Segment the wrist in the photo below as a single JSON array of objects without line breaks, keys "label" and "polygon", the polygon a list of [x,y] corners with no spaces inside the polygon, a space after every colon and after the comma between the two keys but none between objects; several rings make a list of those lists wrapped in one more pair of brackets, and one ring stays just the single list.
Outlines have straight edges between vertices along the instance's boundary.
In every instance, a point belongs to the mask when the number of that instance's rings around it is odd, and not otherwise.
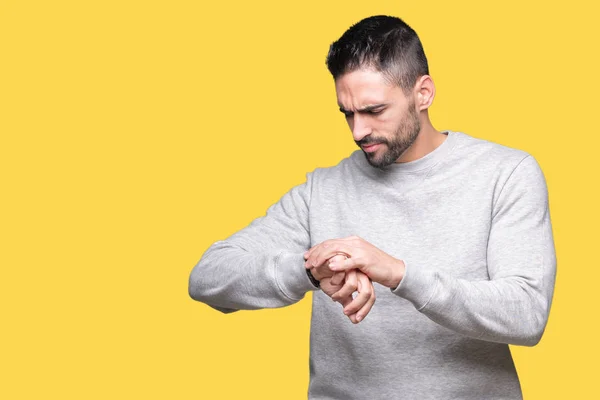
[{"label": "wrist", "polygon": [[313,276],[310,269],[306,269],[306,272],[309,279],[315,288],[320,288],[320,280]]},{"label": "wrist", "polygon": [[392,275],[391,279],[389,283],[385,285],[393,290],[395,290],[398,286],[402,280],[405,274],[406,265],[403,260],[397,260],[392,266]]},{"label": "wrist", "polygon": [[328,271],[323,268],[312,267],[312,268],[306,270],[311,272],[310,273],[316,280],[320,281],[326,278],[330,278],[333,274],[331,271]]}]

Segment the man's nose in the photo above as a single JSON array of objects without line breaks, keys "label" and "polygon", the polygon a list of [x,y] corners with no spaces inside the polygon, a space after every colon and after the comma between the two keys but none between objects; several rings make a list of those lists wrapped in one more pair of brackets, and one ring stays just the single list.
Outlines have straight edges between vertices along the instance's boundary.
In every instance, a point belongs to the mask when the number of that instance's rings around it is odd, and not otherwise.
[{"label": "man's nose", "polygon": [[368,123],[367,119],[357,113],[354,113],[353,118],[353,125],[352,127],[353,139],[358,142],[371,133],[371,128]]}]

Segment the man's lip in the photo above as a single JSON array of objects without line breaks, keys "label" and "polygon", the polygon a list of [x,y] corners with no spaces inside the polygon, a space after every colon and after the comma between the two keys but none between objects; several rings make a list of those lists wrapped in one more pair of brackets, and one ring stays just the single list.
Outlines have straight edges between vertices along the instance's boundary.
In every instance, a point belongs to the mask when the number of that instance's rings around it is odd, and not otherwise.
[{"label": "man's lip", "polygon": [[363,149],[367,149],[380,144],[382,143],[370,143],[372,144],[364,145],[362,147]]}]

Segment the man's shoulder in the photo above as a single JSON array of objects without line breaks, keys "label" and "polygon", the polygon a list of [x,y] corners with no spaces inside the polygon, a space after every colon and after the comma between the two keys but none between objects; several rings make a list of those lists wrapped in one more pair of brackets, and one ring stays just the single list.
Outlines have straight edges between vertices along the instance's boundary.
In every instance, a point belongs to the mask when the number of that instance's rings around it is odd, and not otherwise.
[{"label": "man's shoulder", "polygon": [[503,188],[511,178],[515,185],[520,185],[528,190],[540,189],[543,194],[546,190],[545,178],[540,165],[533,155],[524,150],[484,139],[477,138],[464,134],[460,134],[461,144],[454,153],[452,163],[457,168],[453,169],[455,174],[466,174],[472,186],[482,185],[484,187],[494,186],[494,198],[495,200]]},{"label": "man's shoulder", "polygon": [[529,155],[526,151],[490,140],[477,137],[461,132],[457,132],[463,151],[473,152],[476,154],[482,154],[491,158],[503,160],[515,158],[520,159]]},{"label": "man's shoulder", "polygon": [[480,138],[461,132],[457,132],[458,139],[456,148],[453,156],[463,160],[468,160],[479,168],[496,170],[499,169],[511,169],[515,167],[524,159],[531,156],[527,151],[504,144],[498,143],[491,140]]},{"label": "man's shoulder", "polygon": [[361,168],[356,158],[361,156],[361,150],[356,150],[340,160],[334,165],[317,167],[310,173],[314,176],[317,176],[322,179],[338,179],[346,173],[351,172],[355,170]]}]

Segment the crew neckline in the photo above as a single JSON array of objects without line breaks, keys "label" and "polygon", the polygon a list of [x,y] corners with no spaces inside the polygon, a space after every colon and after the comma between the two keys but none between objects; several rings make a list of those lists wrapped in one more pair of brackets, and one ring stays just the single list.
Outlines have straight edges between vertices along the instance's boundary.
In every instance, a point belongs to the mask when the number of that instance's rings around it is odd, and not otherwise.
[{"label": "crew neckline", "polygon": [[362,168],[378,174],[401,173],[417,173],[424,170],[427,170],[445,158],[454,146],[459,133],[449,130],[445,130],[440,132],[446,134],[447,138],[436,148],[421,158],[409,162],[399,163],[394,163],[388,166],[381,168],[374,167],[368,162],[364,153],[361,149],[355,151],[351,156],[358,165]]}]

